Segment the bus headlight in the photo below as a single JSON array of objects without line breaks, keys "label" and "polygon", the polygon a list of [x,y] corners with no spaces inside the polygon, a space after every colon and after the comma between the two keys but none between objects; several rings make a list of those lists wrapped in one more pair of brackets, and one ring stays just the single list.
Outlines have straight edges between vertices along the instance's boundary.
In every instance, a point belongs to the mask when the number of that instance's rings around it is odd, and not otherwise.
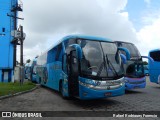
[{"label": "bus headlight", "polygon": [[94,81],[90,79],[86,79],[84,83],[94,85]]},{"label": "bus headlight", "polygon": [[[120,78],[122,79],[115,80],[103,81],[89,80],[89,79],[84,82],[79,81],[79,84],[85,87],[99,90],[109,90],[113,89],[111,90],[116,89],[120,87],[124,86],[125,83],[124,78]],[[85,83],[86,82],[88,83]]]},{"label": "bus headlight", "polygon": [[94,88],[95,86],[91,84],[84,83],[79,81],[79,84],[86,87],[90,88]]},{"label": "bus headlight", "polygon": [[90,84],[86,84],[86,87],[93,88],[96,86]]},{"label": "bus headlight", "polygon": [[125,82],[124,78],[123,78],[116,80],[106,81],[106,85],[111,86],[124,84]]}]

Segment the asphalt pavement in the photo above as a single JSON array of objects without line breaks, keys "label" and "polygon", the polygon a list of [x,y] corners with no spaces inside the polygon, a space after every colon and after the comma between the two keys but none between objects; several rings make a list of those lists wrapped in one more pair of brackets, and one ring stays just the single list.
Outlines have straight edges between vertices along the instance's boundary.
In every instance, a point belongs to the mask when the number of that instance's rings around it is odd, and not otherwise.
[{"label": "asphalt pavement", "polygon": [[108,98],[104,99],[94,100],[81,100],[74,98],[76,99],[67,100],[63,99],[59,93],[55,91],[42,86],[35,90],[31,92],[5,99],[1,100],[0,101],[0,111],[160,111],[160,85],[155,84],[150,82],[148,76],[147,79],[147,84],[146,88],[142,89],[136,89],[128,91],[126,91],[126,94],[122,96]]}]

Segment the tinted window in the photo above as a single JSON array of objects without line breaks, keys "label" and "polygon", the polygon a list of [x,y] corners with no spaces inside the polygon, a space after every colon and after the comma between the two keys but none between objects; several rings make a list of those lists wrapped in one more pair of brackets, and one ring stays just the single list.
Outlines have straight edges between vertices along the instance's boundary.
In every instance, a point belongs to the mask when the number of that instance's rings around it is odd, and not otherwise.
[{"label": "tinted window", "polygon": [[47,57],[47,63],[51,63],[55,61],[55,59],[57,48],[55,48],[57,47],[53,48],[48,52]]},{"label": "tinted window", "polygon": [[150,52],[150,58],[151,56],[154,60],[155,61],[160,61],[160,51],[156,51],[154,52]]},{"label": "tinted window", "polygon": [[[127,48],[130,52],[131,57],[141,57],[141,56],[136,46],[130,43],[125,43],[117,42],[118,47],[122,47]],[[124,55],[125,55],[125,52],[121,51]]]},{"label": "tinted window", "polygon": [[56,57],[55,60],[57,61],[61,60],[62,56],[61,58],[62,46],[62,44],[59,44],[57,47]]},{"label": "tinted window", "polygon": [[77,40],[77,43],[82,47],[83,57],[81,61],[81,70],[83,75],[103,77],[114,77],[119,76],[123,74],[123,69],[121,66],[120,57],[118,53],[117,52],[117,47],[114,43],[108,42],[102,42],[90,40],[86,40],[82,39],[84,40]]},{"label": "tinted window", "polygon": [[144,76],[144,67],[142,62],[136,62],[128,61],[126,65],[127,65],[126,68],[126,76],[133,78],[139,78]]}]

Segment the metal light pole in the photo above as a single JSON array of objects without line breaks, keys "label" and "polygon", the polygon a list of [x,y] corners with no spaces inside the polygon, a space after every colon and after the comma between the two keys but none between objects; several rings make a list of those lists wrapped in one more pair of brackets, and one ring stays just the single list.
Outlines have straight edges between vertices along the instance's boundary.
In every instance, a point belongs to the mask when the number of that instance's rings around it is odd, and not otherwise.
[{"label": "metal light pole", "polygon": [[20,26],[20,30],[21,34],[20,43],[21,44],[20,47],[20,65],[23,66],[23,39],[24,41],[23,32],[23,26]]},{"label": "metal light pole", "polygon": [[20,43],[20,62],[21,72],[20,83],[22,86],[24,79],[24,70],[23,57],[23,42],[25,38],[26,37],[22,35],[24,35],[23,30],[23,26],[19,25],[21,26],[19,27],[21,35],[19,39]]},{"label": "metal light pole", "polygon": [[[13,55],[14,53],[13,60],[13,70],[15,68],[16,64],[16,59],[17,53],[16,55],[17,49],[17,45],[16,44],[17,40],[14,45],[14,51]],[[17,19],[18,18],[14,17],[14,30],[17,30]],[[15,9],[14,14],[14,16],[17,16],[17,11]],[[18,6],[18,5],[17,4],[17,6]]]}]

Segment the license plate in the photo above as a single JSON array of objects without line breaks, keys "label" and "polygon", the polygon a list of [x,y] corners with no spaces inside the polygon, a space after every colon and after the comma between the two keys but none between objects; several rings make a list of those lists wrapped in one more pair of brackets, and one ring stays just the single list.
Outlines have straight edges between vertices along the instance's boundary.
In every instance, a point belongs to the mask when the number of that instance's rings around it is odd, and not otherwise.
[{"label": "license plate", "polygon": [[113,94],[111,92],[107,92],[106,94],[105,92],[105,96],[111,96]]}]

